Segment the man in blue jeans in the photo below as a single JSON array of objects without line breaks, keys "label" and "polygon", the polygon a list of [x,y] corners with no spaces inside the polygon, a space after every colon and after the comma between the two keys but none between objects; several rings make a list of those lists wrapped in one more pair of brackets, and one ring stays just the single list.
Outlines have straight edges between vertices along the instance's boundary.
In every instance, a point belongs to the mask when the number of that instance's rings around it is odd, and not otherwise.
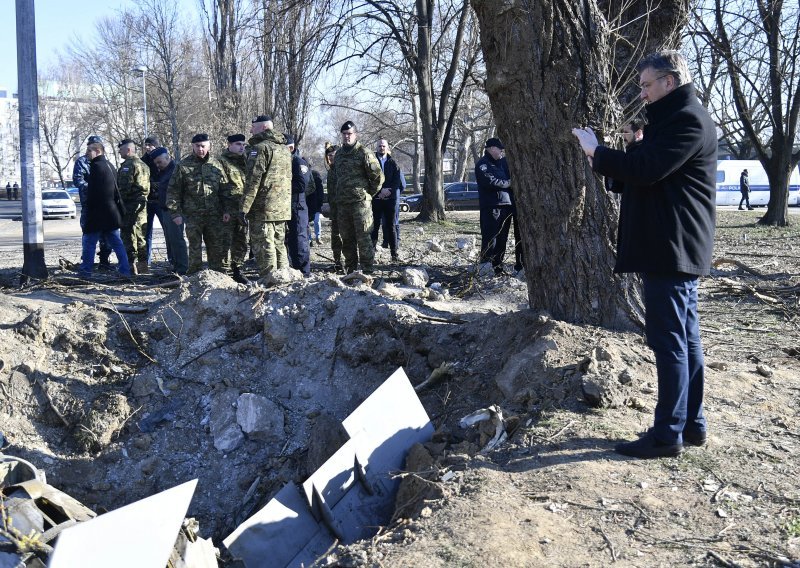
[{"label": "man in blue jeans", "polygon": [[647,124],[642,142],[634,151],[626,152],[601,146],[591,129],[572,129],[594,170],[622,184],[616,273],[637,272],[642,277],[646,338],[655,355],[658,378],[658,398],[653,426],[638,440],[617,445],[615,450],[624,455],[641,458],[678,456],[684,444],[700,446],[706,442],[706,421],[703,410],[704,366],[697,311],[697,277],[709,274],[714,241],[717,146],[716,127],[697,98],[685,60],[677,51],[661,51],[645,57],[637,66],[642,99],[646,102]]}]

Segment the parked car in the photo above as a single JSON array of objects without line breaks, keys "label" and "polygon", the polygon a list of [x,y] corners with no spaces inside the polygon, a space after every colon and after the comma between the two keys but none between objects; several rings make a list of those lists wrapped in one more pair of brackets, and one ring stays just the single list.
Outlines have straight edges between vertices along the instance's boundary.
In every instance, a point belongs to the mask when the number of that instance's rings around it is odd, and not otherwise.
[{"label": "parked car", "polygon": [[44,218],[53,217],[65,217],[76,218],[76,208],[75,204],[67,191],[62,189],[46,189],[42,191],[42,210]]},{"label": "parked car", "polygon": [[479,199],[478,186],[476,182],[455,182],[446,184],[444,187],[445,209],[450,210],[479,210]]},{"label": "parked car", "polygon": [[419,193],[420,194],[401,195],[399,207],[401,212],[419,212],[421,207],[423,194]]}]

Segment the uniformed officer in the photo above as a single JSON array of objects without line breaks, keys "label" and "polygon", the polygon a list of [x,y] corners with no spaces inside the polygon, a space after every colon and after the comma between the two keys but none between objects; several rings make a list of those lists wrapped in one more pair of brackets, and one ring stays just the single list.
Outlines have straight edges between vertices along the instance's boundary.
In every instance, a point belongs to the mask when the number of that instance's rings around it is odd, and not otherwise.
[{"label": "uniformed officer", "polygon": [[234,211],[234,203],[229,194],[229,182],[219,161],[210,155],[211,143],[207,134],[199,133],[192,138],[192,154],[181,160],[171,178],[167,190],[167,207],[173,221],[177,226],[186,221],[186,233],[189,243],[189,267],[187,273],[193,273],[202,269],[202,244],[205,243],[209,269],[224,273],[227,272],[227,252],[229,245],[230,219]]},{"label": "uniformed officer", "polygon": [[287,138],[273,130],[274,126],[271,117],[264,115],[259,115],[252,121],[251,132],[253,136],[248,141],[245,188],[239,216],[241,220],[246,218],[249,223],[251,234],[251,243],[261,277],[267,277],[272,270],[284,268],[288,266],[285,242],[285,225],[291,218],[291,184],[292,174],[291,155],[285,144]]},{"label": "uniformed officer", "polygon": [[291,218],[288,224],[286,239],[290,264],[294,268],[301,271],[307,278],[310,274],[310,255],[308,233],[308,209],[306,199],[306,192],[309,185],[313,183],[311,176],[311,170],[307,162],[300,154],[293,136],[287,135],[287,146],[292,155],[292,177]]},{"label": "uniformed officer", "polygon": [[[245,145],[245,135],[240,133],[227,136],[228,148],[218,157],[228,179],[231,199],[233,203],[233,211],[238,213],[241,209],[241,204],[244,188],[246,170]],[[233,280],[246,285],[250,281],[242,274],[241,268],[246,259],[248,243],[248,225],[235,215],[230,219],[231,229],[230,227],[231,236],[229,257]]]},{"label": "uniformed officer", "polygon": [[125,214],[121,231],[121,235],[128,256],[128,260],[134,274],[148,274],[147,251],[145,235],[147,217],[146,210],[147,199],[150,192],[150,169],[136,154],[136,146],[134,141],[130,139],[124,139],[118,143],[118,150],[123,161],[117,173],[117,182],[120,195],[125,207]]},{"label": "uniformed officer", "polygon": [[341,126],[342,146],[336,153],[332,168],[329,174],[329,184],[334,184],[338,227],[341,235],[346,272],[358,270],[359,262],[364,273],[373,272],[374,252],[371,239],[372,221],[371,199],[379,192],[384,180],[384,176],[380,164],[372,151],[357,141],[357,130],[353,121],[347,121]]}]

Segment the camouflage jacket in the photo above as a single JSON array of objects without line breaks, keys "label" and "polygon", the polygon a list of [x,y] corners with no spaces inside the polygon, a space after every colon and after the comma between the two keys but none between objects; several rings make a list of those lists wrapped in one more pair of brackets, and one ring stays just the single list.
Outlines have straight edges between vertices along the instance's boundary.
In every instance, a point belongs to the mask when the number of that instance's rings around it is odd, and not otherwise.
[{"label": "camouflage jacket", "polygon": [[384,181],[384,177],[381,166],[374,153],[357,141],[353,146],[343,145],[337,152],[328,178],[329,192],[329,201],[332,192],[336,204],[357,203],[369,200],[378,193]]},{"label": "camouflage jacket", "polygon": [[229,213],[235,213],[240,211],[244,187],[246,167],[246,154],[239,154],[225,150],[218,158],[221,165],[228,180],[229,192],[233,208]]},{"label": "camouflage jacket", "polygon": [[286,139],[282,134],[269,130],[250,137],[247,154],[246,177],[241,210],[245,213],[253,211],[263,216],[266,221],[287,221],[291,219],[291,196],[292,166],[291,155],[285,144]]},{"label": "camouflage jacket", "polygon": [[131,156],[123,161],[117,172],[117,182],[120,195],[123,201],[127,203],[145,202],[150,191],[150,171],[147,165],[137,156]]},{"label": "camouflage jacket", "polygon": [[198,214],[211,214],[234,213],[233,204],[229,194],[229,184],[223,168],[219,161],[210,155],[204,161],[191,153],[178,163],[170,180],[167,190],[167,209],[173,218],[180,216]]}]

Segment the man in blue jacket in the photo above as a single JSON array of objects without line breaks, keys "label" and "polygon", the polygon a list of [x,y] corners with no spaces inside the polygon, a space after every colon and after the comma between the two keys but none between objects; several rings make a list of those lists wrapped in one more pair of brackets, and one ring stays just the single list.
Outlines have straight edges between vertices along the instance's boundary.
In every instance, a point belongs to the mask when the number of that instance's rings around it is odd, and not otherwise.
[{"label": "man in blue jacket", "polygon": [[596,172],[624,184],[622,209],[627,213],[620,221],[615,273],[637,272],[642,277],[646,338],[655,355],[658,378],[658,398],[653,426],[639,440],[617,445],[616,451],[624,455],[641,458],[677,456],[685,444],[700,446],[706,442],[706,421],[703,410],[704,365],[697,309],[698,276],[709,274],[714,241],[717,146],[716,127],[696,96],[685,60],[677,51],[661,51],[645,57],[637,66],[642,99],[646,102],[647,124],[642,142],[633,152],[624,152],[599,145],[592,130],[575,128],[573,132]]},{"label": "man in blue jacket", "polygon": [[[502,265],[505,254],[509,231],[512,224],[515,207],[512,195],[510,175],[504,155],[504,146],[498,138],[489,138],[485,144],[485,155],[476,163],[475,173],[479,191],[480,225],[481,233],[481,262],[491,262],[496,274],[502,274]],[[518,271],[521,267],[521,257],[517,256],[515,267]],[[517,237],[517,248],[519,249],[519,237]]]}]

